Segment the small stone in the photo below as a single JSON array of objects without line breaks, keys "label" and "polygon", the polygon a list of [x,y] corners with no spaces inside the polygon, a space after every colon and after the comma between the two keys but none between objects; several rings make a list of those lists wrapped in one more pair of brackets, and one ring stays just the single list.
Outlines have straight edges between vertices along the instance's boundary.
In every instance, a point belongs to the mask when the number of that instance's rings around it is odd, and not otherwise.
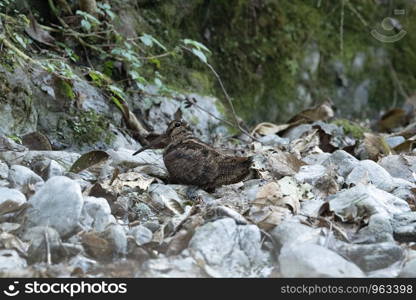
[{"label": "small stone", "polygon": [[399,277],[406,278],[416,278],[416,259],[414,259],[405,263],[405,264],[402,270],[399,275]]},{"label": "small stone", "polygon": [[51,262],[57,263],[66,258],[67,254],[63,246],[59,235],[57,231],[51,227],[41,226],[36,226],[38,227],[33,227],[26,231],[22,239],[31,243],[28,252],[28,262],[31,264],[39,262],[47,262],[47,256],[48,252],[46,244],[48,243],[49,251],[51,258]]},{"label": "small stone", "polygon": [[17,269],[25,268],[27,265],[27,263],[25,259],[21,258],[17,252],[17,251],[9,249],[5,250],[0,250],[0,271],[14,271]]},{"label": "small stone", "polygon": [[44,182],[42,178],[34,172],[28,168],[23,166],[18,165],[14,165],[10,167],[8,179],[12,188],[16,188],[22,191],[22,192],[26,192],[29,186],[29,185],[34,186],[38,183],[42,183]]},{"label": "small stone", "polygon": [[43,187],[36,192],[28,202],[32,206],[27,209],[27,227],[40,226],[50,226],[57,230],[61,237],[65,237],[73,233],[80,228],[79,223],[82,209],[84,201],[79,184],[72,180],[61,176],[57,176],[48,180]]},{"label": "small stone", "polygon": [[296,277],[364,277],[364,273],[354,264],[346,260],[336,253],[328,249],[318,245],[308,243],[298,244],[296,243],[283,246],[279,259],[280,267],[282,276],[291,278]]},{"label": "small stone", "polygon": [[152,231],[145,227],[146,226],[139,225],[130,229],[130,230],[129,234],[134,237],[135,241],[138,246],[141,246],[146,244],[152,241],[153,235]]},{"label": "small stone", "polygon": [[93,229],[98,232],[104,231],[109,224],[116,224],[116,221],[114,217],[111,213],[111,209],[106,199],[102,198],[88,197],[84,197],[84,204],[81,215],[80,222],[82,227],[87,231]]},{"label": "small stone", "polygon": [[48,165],[42,172],[42,177],[46,180],[47,180],[55,176],[62,176],[64,172],[64,168],[58,163],[54,160],[50,160],[49,164]]}]

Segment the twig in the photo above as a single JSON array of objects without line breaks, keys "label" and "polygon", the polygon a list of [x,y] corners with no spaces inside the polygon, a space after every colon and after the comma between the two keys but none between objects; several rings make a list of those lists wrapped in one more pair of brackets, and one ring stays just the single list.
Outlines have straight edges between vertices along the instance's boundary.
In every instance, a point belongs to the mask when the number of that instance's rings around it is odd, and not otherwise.
[{"label": "twig", "polygon": [[341,56],[343,55],[343,51],[344,45],[343,46],[344,40],[343,42],[344,30],[344,22],[345,4],[345,0],[342,0],[341,5],[341,13],[340,30],[340,48]]},{"label": "twig", "polygon": [[[209,68],[216,78],[219,83],[223,93],[228,103],[231,110],[232,115],[234,119],[235,125],[242,133],[249,137],[253,140],[258,141],[258,140],[245,130],[242,128],[236,114],[232,100],[228,94],[221,79],[219,75],[215,70],[212,65],[207,62],[203,63]],[[181,48],[193,54],[192,50],[186,47],[182,46],[181,47]]]},{"label": "twig", "polygon": [[46,256],[47,264],[50,265],[51,265],[51,255],[49,241],[49,237],[47,232],[45,229],[44,233],[44,237],[46,246]]},{"label": "twig", "polygon": [[391,76],[394,82],[397,86],[399,92],[405,100],[409,98],[409,96],[404,89],[402,84],[401,83],[393,66],[390,60],[388,63],[391,74]]}]

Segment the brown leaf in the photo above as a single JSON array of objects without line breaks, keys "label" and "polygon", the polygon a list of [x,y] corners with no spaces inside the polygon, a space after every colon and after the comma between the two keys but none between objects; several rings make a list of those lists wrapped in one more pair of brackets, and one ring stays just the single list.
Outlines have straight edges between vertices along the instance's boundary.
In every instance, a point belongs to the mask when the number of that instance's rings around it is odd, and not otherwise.
[{"label": "brown leaf", "polygon": [[356,154],[362,159],[370,159],[376,161],[382,156],[391,154],[391,150],[390,148],[382,136],[376,134],[370,133],[364,133],[364,138],[362,142],[357,149]]},{"label": "brown leaf", "polygon": [[330,102],[325,102],[322,104],[317,106],[317,107],[305,110],[299,113],[293,117],[288,121],[288,123],[292,123],[300,120],[306,123],[322,120],[323,121],[327,120],[333,117],[334,116],[334,112],[331,106],[332,106]]},{"label": "brown leaf", "polygon": [[390,132],[394,129],[400,127],[404,125],[408,122],[407,113],[404,109],[400,108],[394,108],[384,114],[378,122],[376,127],[380,130],[378,131],[386,132]]},{"label": "brown leaf", "polygon": [[111,244],[105,239],[100,237],[97,233],[91,232],[83,234],[81,241],[82,245],[85,249],[87,253],[88,254],[95,258],[103,259],[111,257],[113,250]]},{"label": "brown leaf", "polygon": [[47,151],[51,151],[52,147],[50,142],[48,138],[43,134],[39,132],[34,132],[27,134],[22,137],[22,144],[27,147],[31,150],[38,150],[42,151],[43,150]]},{"label": "brown leaf", "polygon": [[110,157],[105,151],[95,150],[84,154],[74,162],[70,169],[70,172],[77,173],[78,173],[92,166],[96,165],[105,161]]},{"label": "brown leaf", "polygon": [[29,16],[30,22],[29,26],[25,28],[25,32],[34,40],[49,46],[57,48],[56,47],[55,42],[56,42],[54,38],[50,35],[48,31],[44,30],[38,23],[32,15]]}]

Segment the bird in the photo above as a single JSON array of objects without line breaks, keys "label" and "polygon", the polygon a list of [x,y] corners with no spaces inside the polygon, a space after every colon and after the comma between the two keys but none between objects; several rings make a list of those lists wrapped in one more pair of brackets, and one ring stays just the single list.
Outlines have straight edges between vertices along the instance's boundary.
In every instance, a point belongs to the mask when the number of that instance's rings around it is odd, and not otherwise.
[{"label": "bird", "polygon": [[164,162],[169,174],[169,181],[172,183],[197,186],[209,192],[214,192],[216,188],[221,186],[239,182],[247,178],[250,174],[250,168],[253,161],[253,157],[243,157],[227,155],[204,142],[194,136],[188,124],[182,120],[174,120],[169,123],[166,132],[146,146],[133,153],[133,156],[147,149],[154,148],[154,144],[166,145],[163,155]]}]

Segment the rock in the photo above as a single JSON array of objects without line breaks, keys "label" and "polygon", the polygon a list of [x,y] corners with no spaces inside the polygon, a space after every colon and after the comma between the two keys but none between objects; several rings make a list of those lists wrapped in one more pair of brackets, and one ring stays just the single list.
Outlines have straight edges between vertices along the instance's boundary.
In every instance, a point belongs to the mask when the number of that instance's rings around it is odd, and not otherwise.
[{"label": "rock", "polygon": [[363,271],[368,272],[389,267],[390,266],[401,261],[404,257],[404,250],[400,246],[393,243],[380,243],[361,245],[342,243],[344,242],[338,242],[335,246],[330,248],[339,254],[348,259],[360,267]]},{"label": "rock", "polygon": [[359,184],[356,186],[347,190],[343,190],[334,195],[328,197],[329,206],[331,211],[332,211],[345,222],[348,221],[357,221],[375,214],[379,213],[388,218],[392,214],[405,212],[410,210],[409,206],[407,202],[371,185],[365,185]]},{"label": "rock", "polygon": [[15,271],[16,269],[25,268],[27,265],[26,260],[20,257],[16,251],[14,250],[6,249],[8,250],[0,250],[0,271],[4,272],[11,271]]},{"label": "rock", "polygon": [[331,154],[329,153],[323,152],[325,153],[318,153],[310,154],[303,158],[302,157],[302,161],[309,165],[319,165],[323,164],[324,161],[328,160],[331,156]]},{"label": "rock", "polygon": [[102,198],[88,197],[84,197],[84,203],[81,214],[80,223],[84,230],[88,231],[92,229],[98,232],[104,231],[109,224],[116,224],[116,221],[114,217],[111,213],[110,207],[106,199]]},{"label": "rock", "polygon": [[233,219],[225,218],[216,221],[208,223],[198,228],[190,241],[188,248],[195,261],[201,262],[206,273],[214,277],[242,277],[265,276],[264,271],[265,255],[261,249],[261,239],[260,230],[254,225],[237,225]]},{"label": "rock", "polygon": [[61,176],[57,176],[48,180],[43,187],[38,190],[28,203],[32,205],[27,209],[27,227],[40,226],[50,226],[57,230],[61,237],[66,237],[79,229],[79,222],[84,201],[79,184],[72,180]]},{"label": "rock", "polygon": [[402,242],[416,242],[416,212],[411,211],[399,214],[395,214],[392,223],[394,235],[395,240]]},{"label": "rock", "polygon": [[207,277],[206,273],[200,268],[193,258],[188,255],[190,254],[185,252],[177,256],[163,257],[156,259],[152,259],[148,260],[143,264],[141,272],[136,274],[137,277],[145,277],[168,278],[196,278]]},{"label": "rock", "polygon": [[135,168],[139,166],[151,165],[155,166],[159,168],[166,169],[163,162],[162,152],[159,150],[154,150],[150,149],[142,152],[134,156],[132,154],[136,151],[125,149],[120,149],[116,151],[110,149],[106,152],[111,156],[112,160],[111,165],[115,167],[119,166],[129,168]]},{"label": "rock", "polygon": [[293,127],[287,131],[284,135],[284,138],[286,138],[290,140],[291,141],[301,138],[301,137],[303,134],[312,130],[312,125],[310,124],[303,124]]},{"label": "rock", "polygon": [[68,257],[67,256],[68,254],[63,246],[58,232],[54,229],[50,227],[42,226],[37,226],[29,229],[23,234],[22,240],[30,242],[30,246],[28,250],[28,263],[32,264],[39,262],[47,262],[47,255],[48,251],[47,248],[46,243],[48,243],[49,251],[52,264],[53,263],[57,263]]},{"label": "rock", "polygon": [[394,242],[393,235],[393,229],[390,222],[390,218],[385,216],[384,214],[375,214],[370,216],[369,220],[368,225],[360,230],[354,240],[353,239],[354,243],[367,243],[365,244],[388,242]]},{"label": "rock", "polygon": [[47,166],[42,172],[42,176],[44,180],[47,180],[55,176],[62,176],[64,172],[64,168],[58,163],[54,160],[50,160],[49,164]]},{"label": "rock", "polygon": [[283,245],[279,258],[280,268],[282,276],[291,278],[296,277],[364,277],[364,273],[354,264],[346,260],[336,253],[328,249],[318,245],[308,243],[296,244]]},{"label": "rock", "polygon": [[414,203],[416,206],[416,196],[414,192],[416,189],[416,185],[406,180],[401,178],[397,178],[393,177],[393,183],[395,186],[394,190],[391,193],[397,197],[407,201],[409,203]]},{"label": "rock", "polygon": [[270,135],[266,135],[259,138],[259,142],[266,146],[271,146],[273,147],[287,145],[289,144],[289,139],[285,138],[283,138],[277,135],[272,134]]},{"label": "rock", "polygon": [[151,203],[156,207],[160,209],[166,208],[176,214],[181,214],[184,212],[185,200],[181,199],[175,190],[171,186],[162,184],[152,184],[149,188],[149,193],[151,197]]},{"label": "rock", "polygon": [[359,161],[354,157],[348,153],[342,150],[338,150],[334,152],[333,152],[331,156],[326,160],[323,163],[323,165],[330,168],[334,168],[337,172],[340,175],[345,178],[353,169],[355,166],[359,165]]},{"label": "rock", "polygon": [[130,229],[129,234],[134,237],[134,239],[137,245],[140,246],[144,245],[152,241],[153,235],[152,231],[142,225],[138,225]]},{"label": "rock", "polygon": [[112,225],[108,227],[105,231],[103,231],[101,236],[109,242],[113,250],[113,255],[125,255],[127,251],[127,239],[126,234],[122,226],[117,224],[118,225]]},{"label": "rock", "polygon": [[87,273],[90,269],[96,265],[97,263],[96,261],[86,257],[82,255],[76,255],[69,260],[68,264],[75,268],[76,268],[80,269],[83,273]]},{"label": "rock", "polygon": [[391,149],[405,142],[405,138],[402,136],[390,136],[392,137],[387,137],[386,136],[385,141]]},{"label": "rock", "polygon": [[81,155],[77,153],[65,151],[29,151],[23,158],[22,164],[29,165],[31,166],[35,164],[39,164],[43,168],[48,166],[51,160],[58,162],[65,170],[69,170],[74,163]]},{"label": "rock", "polygon": [[383,167],[391,176],[401,178],[406,180],[412,183],[416,183],[416,177],[412,174],[416,173],[416,156],[400,155],[390,155],[385,157],[384,157],[379,161],[379,165]]},{"label": "rock", "polygon": [[392,176],[383,168],[372,160],[362,160],[364,161],[360,161],[359,165],[365,168],[368,173],[368,177],[371,183],[372,183],[378,188],[387,192],[391,192],[395,187]]},{"label": "rock", "polygon": [[279,253],[281,249],[284,245],[289,245],[295,243],[303,243],[307,242],[313,244],[318,242],[320,234],[320,229],[315,229],[300,223],[293,218],[284,222],[278,226],[273,229],[270,233],[275,242],[277,253]]},{"label": "rock", "polygon": [[28,168],[23,166],[17,165],[13,165],[10,169],[8,179],[12,188],[16,188],[23,192],[26,192],[29,186],[29,185],[34,186],[38,183],[42,183],[44,182],[42,178],[38,175]]},{"label": "rock", "polygon": [[26,199],[25,195],[18,190],[14,189],[6,188],[4,187],[0,187],[0,204],[1,204],[7,201],[11,201],[15,204],[20,206],[21,205],[25,203],[26,203]]},{"label": "rock", "polygon": [[406,262],[402,270],[399,275],[399,277],[406,278],[416,278],[416,259],[409,260],[411,261]]},{"label": "rock", "polygon": [[321,165],[316,164],[314,165],[309,165],[301,166],[298,173],[294,176],[297,181],[301,183],[308,183],[312,185],[315,185],[318,180],[319,180],[326,175],[328,171],[327,168]]},{"label": "rock", "polygon": [[9,169],[8,165],[5,163],[1,161],[0,162],[0,179],[8,179]]}]

